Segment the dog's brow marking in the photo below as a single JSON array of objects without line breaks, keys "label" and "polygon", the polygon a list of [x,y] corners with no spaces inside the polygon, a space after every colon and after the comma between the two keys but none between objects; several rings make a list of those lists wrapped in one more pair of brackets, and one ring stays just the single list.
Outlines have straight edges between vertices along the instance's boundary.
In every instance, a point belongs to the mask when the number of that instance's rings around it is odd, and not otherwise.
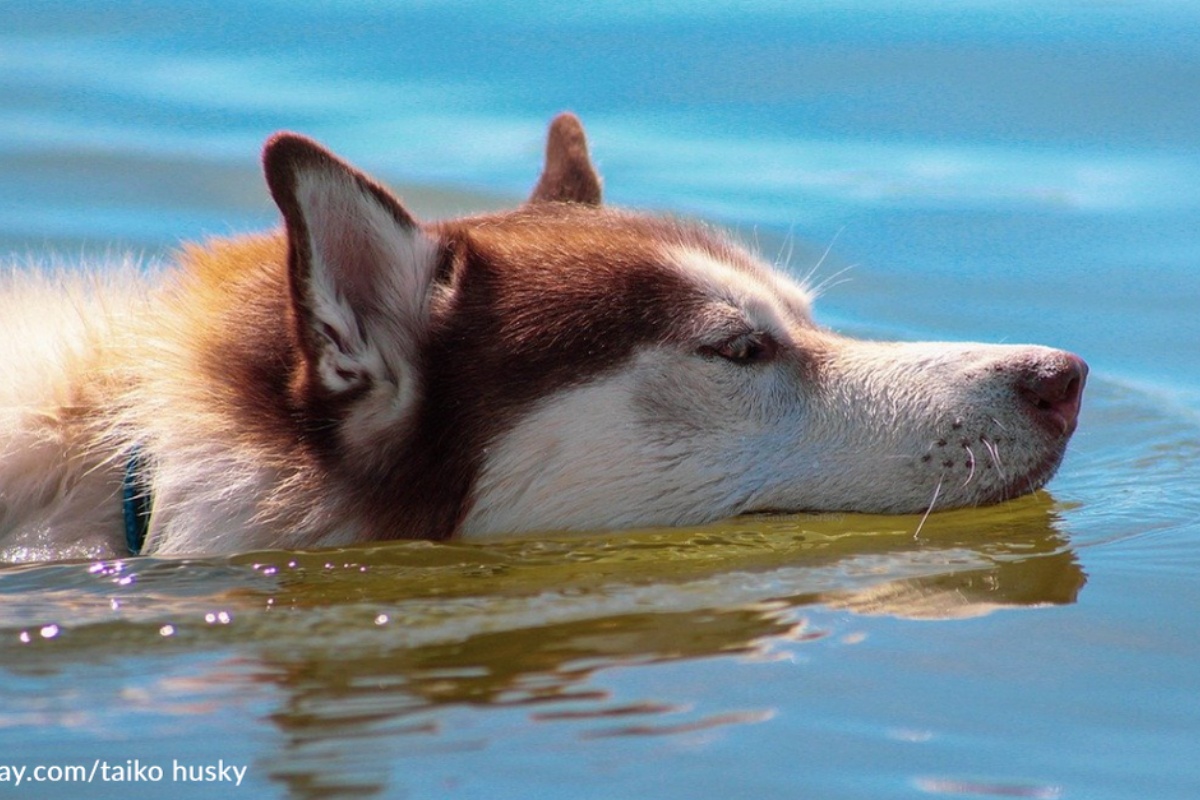
[{"label": "dog's brow marking", "polygon": [[741,269],[710,253],[688,246],[667,246],[666,253],[668,260],[689,280],[700,285],[707,295],[716,300],[728,303],[749,316],[749,322],[760,330],[772,331],[782,337],[788,326],[789,311],[808,319],[812,300],[811,294],[804,288],[783,277],[772,274],[767,266],[759,270]]}]

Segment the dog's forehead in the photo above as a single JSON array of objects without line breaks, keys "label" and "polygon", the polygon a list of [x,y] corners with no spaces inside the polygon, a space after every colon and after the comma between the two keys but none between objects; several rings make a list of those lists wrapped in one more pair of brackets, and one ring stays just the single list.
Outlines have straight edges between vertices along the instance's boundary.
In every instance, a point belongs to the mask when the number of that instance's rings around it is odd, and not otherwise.
[{"label": "dog's forehead", "polygon": [[656,303],[675,314],[706,306],[718,306],[748,317],[751,324],[768,329],[810,318],[811,298],[805,288],[781,275],[727,236],[701,224],[618,210],[562,204],[541,204],[513,212],[459,221],[454,229],[470,238],[472,250],[515,286],[544,292],[547,303],[564,296],[580,303],[590,296],[598,302],[597,309],[609,309],[622,296],[643,314]]},{"label": "dog's forehead", "polygon": [[525,206],[513,211],[467,218],[441,224],[443,230],[463,232],[491,258],[534,267],[560,262],[577,263],[588,259],[598,265],[611,262],[621,263],[657,258],[664,245],[687,243],[702,248],[718,249],[726,245],[721,238],[702,226],[670,218],[630,212],[609,207],[597,207],[563,203],[542,203]]}]

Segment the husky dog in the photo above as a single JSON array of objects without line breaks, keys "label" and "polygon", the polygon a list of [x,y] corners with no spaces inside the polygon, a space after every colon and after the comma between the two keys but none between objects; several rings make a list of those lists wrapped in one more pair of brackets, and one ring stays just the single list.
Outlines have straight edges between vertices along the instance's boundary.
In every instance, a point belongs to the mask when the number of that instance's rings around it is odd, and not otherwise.
[{"label": "husky dog", "polygon": [[280,232],[185,247],[165,275],[109,268],[92,275],[11,273],[0,288],[0,545],[9,558],[191,553],[326,546],[392,538],[479,539],[514,533],[696,524],[753,511],[806,510],[914,513],[1002,501],[1040,488],[1054,474],[1076,424],[1087,367],[1073,354],[1043,347],[855,341],[815,324],[808,290],[726,237],[703,225],[606,207],[579,120],[563,113],[550,126],[544,169],[528,202],[514,211],[420,224],[390,191],[306,137],[282,132],[266,142],[265,177],[284,220]]}]

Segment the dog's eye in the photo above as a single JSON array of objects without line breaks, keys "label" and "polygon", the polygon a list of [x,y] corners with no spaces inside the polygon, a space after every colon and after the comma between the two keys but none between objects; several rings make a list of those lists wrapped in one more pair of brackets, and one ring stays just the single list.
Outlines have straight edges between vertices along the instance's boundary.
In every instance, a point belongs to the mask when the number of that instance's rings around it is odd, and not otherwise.
[{"label": "dog's eye", "polygon": [[771,336],[763,332],[750,332],[736,336],[714,345],[707,345],[700,348],[700,354],[707,357],[719,357],[738,365],[747,365],[761,362],[771,359],[777,351],[777,344]]}]

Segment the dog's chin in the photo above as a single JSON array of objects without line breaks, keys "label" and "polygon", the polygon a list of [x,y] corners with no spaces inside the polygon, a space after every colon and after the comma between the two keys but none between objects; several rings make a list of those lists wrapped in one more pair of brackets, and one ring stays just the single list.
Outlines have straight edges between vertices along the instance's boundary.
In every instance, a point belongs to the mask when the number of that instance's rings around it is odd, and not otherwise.
[{"label": "dog's chin", "polygon": [[915,514],[923,514],[931,510],[938,511],[994,505],[1036,492],[1044,487],[1057,473],[1065,454],[1065,446],[1049,452],[1028,468],[988,486],[980,484],[978,490],[970,492],[971,486],[960,487],[960,491],[948,491],[945,485],[929,490],[928,499],[923,502],[898,503],[884,500],[876,501],[861,498],[859,504],[852,504],[842,507],[834,507],[819,503],[798,503],[793,506],[774,503],[748,507],[740,513],[758,515],[780,515],[806,513],[814,513]]},{"label": "dog's chin", "polygon": [[1044,487],[1056,474],[1062,462],[1065,452],[1065,448],[1049,454],[1023,474],[1009,480],[996,491],[992,496],[986,497],[973,504],[979,506],[996,504],[1029,494],[1031,494]]},{"label": "dog's chin", "polygon": [[[1007,476],[989,485],[981,485],[977,491],[948,492],[942,491],[943,498],[934,501],[931,495],[932,510],[948,510],[995,505],[1033,493],[1043,488],[1057,473],[1065,454],[1065,447],[1047,453],[1030,466],[1016,473]],[[908,513],[924,513],[930,509],[930,503],[918,508],[911,508]]]}]

